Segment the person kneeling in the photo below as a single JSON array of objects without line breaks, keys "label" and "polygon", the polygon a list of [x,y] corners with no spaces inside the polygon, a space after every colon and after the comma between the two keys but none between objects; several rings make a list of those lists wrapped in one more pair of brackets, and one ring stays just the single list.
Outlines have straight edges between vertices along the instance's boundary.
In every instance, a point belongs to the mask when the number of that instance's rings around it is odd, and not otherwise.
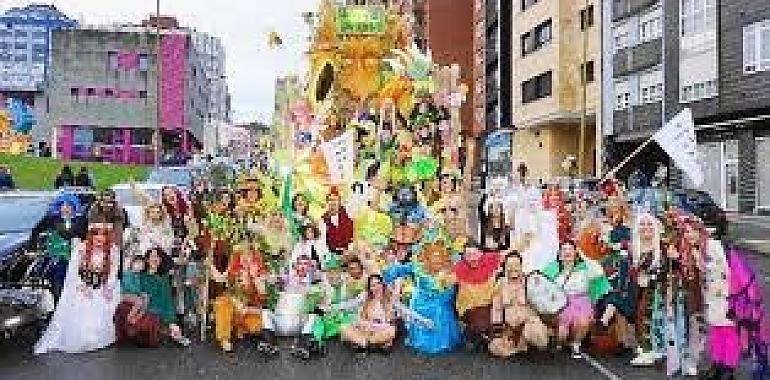
[{"label": "person kneeling", "polygon": [[522,270],[522,259],[518,254],[514,253],[508,255],[505,260],[504,277],[498,280],[497,286],[493,299],[491,318],[493,325],[494,336],[489,345],[489,351],[493,356],[508,357],[518,353],[526,352],[529,346],[533,346],[543,350],[547,347],[549,338],[547,328],[538,315],[529,305],[526,298],[526,287],[525,276]]},{"label": "person kneeling", "polygon": [[365,298],[359,313],[359,320],[349,325],[342,330],[342,340],[355,346],[358,351],[364,353],[369,349],[378,348],[387,352],[392,347],[396,334],[394,307],[380,276],[373,275],[368,278]]},{"label": "person kneeling", "polygon": [[263,330],[263,306],[266,299],[265,270],[259,254],[243,247],[236,247],[234,254],[230,259],[226,272],[220,273],[212,268],[213,277],[218,281],[229,283],[228,291],[216,298],[214,302],[214,316],[216,340],[224,352],[229,352],[233,351],[232,340],[234,336],[239,339],[247,335],[252,337],[261,352],[266,353],[275,353],[273,334],[266,334]]}]

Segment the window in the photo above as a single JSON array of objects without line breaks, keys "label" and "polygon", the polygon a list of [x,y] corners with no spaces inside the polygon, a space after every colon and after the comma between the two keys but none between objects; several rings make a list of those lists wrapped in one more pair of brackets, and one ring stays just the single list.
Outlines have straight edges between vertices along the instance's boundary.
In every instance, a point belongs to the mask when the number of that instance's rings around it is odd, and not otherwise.
[{"label": "window", "polygon": [[581,80],[585,81],[586,83],[590,83],[594,82],[595,78],[594,67],[594,61],[590,61],[586,62],[585,66],[581,64]]},{"label": "window", "polygon": [[522,52],[522,56],[538,50],[546,45],[550,42],[552,37],[551,20],[549,19],[536,27],[531,31],[525,33],[521,36]]},{"label": "window", "polygon": [[105,90],[104,88],[104,93],[105,97],[114,97],[114,90],[110,88],[106,88]]},{"label": "window", "polygon": [[144,53],[140,53],[139,55],[138,62],[139,70],[143,71],[147,71],[148,69],[149,64],[148,59],[149,59],[148,54]]},{"label": "window", "polygon": [[147,97],[147,91],[143,90],[141,90],[138,92],[139,98],[146,99]]},{"label": "window", "polygon": [[74,87],[70,89],[70,92],[71,96],[76,97],[78,97],[80,92],[79,88]]},{"label": "window", "polygon": [[580,14],[580,26],[581,30],[585,30],[585,29],[594,25],[594,8],[592,4],[585,8],[586,9],[581,9]]},{"label": "window", "polygon": [[641,42],[645,42],[659,38],[662,36],[662,12],[660,8],[657,9],[642,16],[639,25],[639,34]]},{"label": "window", "polygon": [[631,42],[629,37],[631,29],[630,24],[626,23],[613,28],[613,38],[614,48],[616,52],[623,49],[629,47]]},{"label": "window", "polygon": [[23,62],[27,61],[27,55],[25,54],[15,55],[15,61],[18,62]]},{"label": "window", "polygon": [[538,2],[538,0],[521,0],[521,10],[523,11],[532,6]]},{"label": "window", "polygon": [[148,146],[152,144],[153,136],[153,129],[133,129],[131,132],[131,144],[134,145],[148,145]]},{"label": "window", "polygon": [[639,79],[640,97],[641,104],[655,103],[663,99],[663,76],[662,71],[658,70],[641,74]]},{"label": "window", "polygon": [[616,97],[615,110],[624,110],[629,108],[631,95],[630,92],[631,87],[629,81],[622,81],[614,83],[614,90]]},{"label": "window", "polygon": [[716,31],[716,12],[717,14],[716,0],[681,0],[680,15],[680,22],[681,32],[682,36],[702,33],[708,31]]},{"label": "window", "polygon": [[548,70],[548,72],[541,74],[522,83],[522,103],[528,103],[543,98],[551,96],[552,92],[552,72]]},{"label": "window", "polygon": [[15,36],[18,37],[22,37],[26,38],[28,35],[27,31],[21,30],[16,30],[15,32]]},{"label": "window", "polygon": [[686,85],[681,88],[681,102],[686,103],[716,96],[718,93],[717,83],[715,79],[705,81]]},{"label": "window", "polygon": [[770,19],[750,25],[743,28],[744,68],[744,73],[748,74],[763,71],[770,71]]},{"label": "window", "polygon": [[119,65],[118,58],[118,53],[116,52],[108,52],[107,54],[108,66],[110,70],[117,70]]},{"label": "window", "polygon": [[95,96],[96,94],[95,88],[87,88],[86,91],[86,95],[89,96]]}]

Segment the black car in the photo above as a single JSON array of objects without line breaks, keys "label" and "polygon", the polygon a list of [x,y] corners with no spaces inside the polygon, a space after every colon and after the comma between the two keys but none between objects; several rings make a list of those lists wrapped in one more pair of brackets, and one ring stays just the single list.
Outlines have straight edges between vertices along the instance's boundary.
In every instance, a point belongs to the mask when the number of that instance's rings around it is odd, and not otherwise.
[{"label": "black car", "polygon": [[55,193],[37,192],[4,194],[0,199],[0,235],[0,339],[14,337],[22,330],[28,328],[39,330],[44,324],[53,309],[53,297],[44,279],[47,268],[43,265],[42,254],[37,250],[27,250],[31,230],[44,216]]}]

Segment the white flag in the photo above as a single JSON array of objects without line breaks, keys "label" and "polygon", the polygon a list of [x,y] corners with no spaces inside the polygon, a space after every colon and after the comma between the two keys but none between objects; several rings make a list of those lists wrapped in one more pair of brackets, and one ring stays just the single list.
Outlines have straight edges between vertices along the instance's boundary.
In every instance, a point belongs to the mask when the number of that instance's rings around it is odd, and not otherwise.
[{"label": "white flag", "polygon": [[698,159],[697,146],[694,123],[690,108],[685,108],[653,135],[653,138],[672,159],[677,166],[690,178],[696,187],[700,187],[703,183],[704,179],[704,175]]},{"label": "white flag", "polygon": [[351,182],[354,169],[354,164],[357,152],[356,153],[355,137],[352,131],[349,131],[323,144],[322,145],[322,150],[325,157],[331,182],[337,184],[347,183]]}]

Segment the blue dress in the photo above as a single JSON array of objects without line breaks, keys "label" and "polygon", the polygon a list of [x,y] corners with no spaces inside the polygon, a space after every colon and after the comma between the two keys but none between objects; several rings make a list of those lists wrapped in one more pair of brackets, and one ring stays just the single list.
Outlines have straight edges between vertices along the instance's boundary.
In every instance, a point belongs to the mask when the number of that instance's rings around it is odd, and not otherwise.
[{"label": "blue dress", "polygon": [[412,320],[407,322],[407,337],[406,344],[420,353],[427,354],[437,354],[451,351],[461,344],[462,338],[461,328],[456,315],[455,306],[456,286],[451,286],[442,289],[438,287],[433,277],[423,271],[418,263],[394,265],[386,269],[383,274],[384,281],[388,284],[392,284],[396,279],[409,276],[413,278],[414,283],[409,307],[415,313],[434,322],[431,330],[420,323]]}]

